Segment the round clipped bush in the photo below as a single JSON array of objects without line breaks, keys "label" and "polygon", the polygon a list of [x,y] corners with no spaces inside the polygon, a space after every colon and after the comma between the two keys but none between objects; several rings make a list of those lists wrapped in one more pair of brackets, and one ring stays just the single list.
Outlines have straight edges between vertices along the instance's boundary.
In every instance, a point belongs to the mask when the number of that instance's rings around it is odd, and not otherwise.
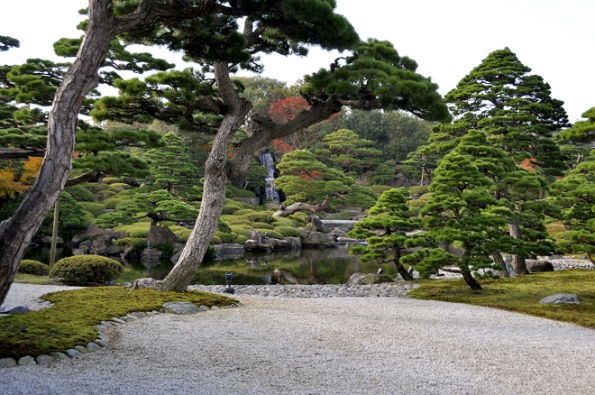
[{"label": "round clipped bush", "polygon": [[229,215],[233,214],[239,210],[241,210],[241,207],[234,205],[227,204],[223,207],[222,214],[225,215]]},{"label": "round clipped bush", "polygon": [[103,284],[109,281],[113,281],[123,270],[123,266],[118,261],[97,255],[78,255],[62,259],[55,263],[50,273],[51,277],[60,277],[64,282],[80,284],[89,283]]},{"label": "round clipped bush", "polygon": [[39,261],[33,260],[22,260],[19,265],[18,272],[20,273],[37,275],[42,276],[48,275],[49,271],[49,267],[45,264]]},{"label": "round clipped bush", "polygon": [[78,202],[94,202],[95,200],[94,194],[89,190],[80,185],[75,185],[73,186],[67,187],[63,190],[68,193]]},{"label": "round clipped bush", "polygon": [[279,226],[274,228],[274,232],[275,231],[283,235],[283,237],[302,237],[302,233],[298,230],[292,227],[284,226]]},{"label": "round clipped bush", "polygon": [[283,239],[284,237],[282,234],[274,230],[262,229],[258,229],[261,233],[262,237],[268,236],[270,238],[279,239]]},{"label": "round clipped bush", "polygon": [[234,214],[235,216],[239,216],[252,213],[255,213],[256,211],[252,209],[239,209],[241,210],[237,210]]},{"label": "round clipped bush", "polygon": [[254,222],[258,222],[271,223],[274,221],[274,217],[272,217],[271,213],[267,212],[252,212],[254,213],[248,213],[238,217],[240,218],[249,221]]},{"label": "round clipped bush", "polygon": [[211,240],[210,244],[221,244],[222,242],[221,238],[219,238],[216,234]]}]

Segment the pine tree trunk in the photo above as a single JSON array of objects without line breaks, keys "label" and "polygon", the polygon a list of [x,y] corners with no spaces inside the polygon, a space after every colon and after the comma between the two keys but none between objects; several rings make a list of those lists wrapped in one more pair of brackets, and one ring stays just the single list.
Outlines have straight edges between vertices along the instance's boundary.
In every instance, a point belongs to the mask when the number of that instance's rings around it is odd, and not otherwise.
[{"label": "pine tree trunk", "polygon": [[394,258],[394,262],[398,272],[405,281],[410,281],[414,280],[414,279],[400,262],[400,256],[401,258],[400,252],[398,247],[394,247],[396,248],[393,248]]},{"label": "pine tree trunk", "polygon": [[481,290],[482,288],[480,284],[472,275],[469,271],[462,270],[462,274],[464,279],[468,285],[469,285],[472,290]]},{"label": "pine tree trunk", "polygon": [[210,242],[216,231],[221,213],[225,204],[229,148],[232,138],[245,119],[251,108],[251,104],[240,98],[235,92],[229,76],[229,71],[226,63],[215,63],[215,74],[218,86],[230,110],[226,115],[217,133],[209,156],[206,162],[202,203],[195,226],[175,266],[164,280],[160,281],[149,279],[142,279],[135,281],[132,288],[146,287],[164,291],[183,292],[190,283],[194,275],[201,264]]},{"label": "pine tree trunk", "polygon": [[[518,275],[527,274],[529,273],[526,267],[525,257],[521,255],[512,255],[512,259],[511,263],[514,269]],[[520,227],[517,223],[510,223],[509,226],[509,234],[514,238],[518,240],[522,240],[522,235]]]},{"label": "pine tree trunk", "polygon": [[48,139],[45,157],[36,181],[26,197],[12,217],[0,223],[0,305],[4,302],[25,251],[42,222],[54,205],[70,174],[75,142],[75,135],[78,111],[87,93],[96,86],[98,81],[97,72],[105,56],[111,39],[115,36],[113,15],[111,11],[111,0],[97,0],[90,3],[87,32],[76,59],[67,73],[54,98],[48,121]]},{"label": "pine tree trunk", "polygon": [[505,262],[500,251],[495,251],[492,255],[493,260],[494,258],[494,262],[502,267],[502,271],[503,275],[504,278],[508,278],[510,277],[510,273],[509,273]]}]

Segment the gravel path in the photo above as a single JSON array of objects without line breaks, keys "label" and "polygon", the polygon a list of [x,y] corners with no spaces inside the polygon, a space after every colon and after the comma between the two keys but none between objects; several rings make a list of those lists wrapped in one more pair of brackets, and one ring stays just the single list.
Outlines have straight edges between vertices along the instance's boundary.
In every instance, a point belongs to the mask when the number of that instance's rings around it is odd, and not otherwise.
[{"label": "gravel path", "polygon": [[403,298],[315,298],[305,299],[251,296],[239,296],[244,306],[233,309],[212,310],[191,316],[162,314],[119,326],[108,348],[77,359],[46,365],[0,369],[0,394],[11,394],[381,394],[595,394],[595,331],[567,324],[480,307]]}]

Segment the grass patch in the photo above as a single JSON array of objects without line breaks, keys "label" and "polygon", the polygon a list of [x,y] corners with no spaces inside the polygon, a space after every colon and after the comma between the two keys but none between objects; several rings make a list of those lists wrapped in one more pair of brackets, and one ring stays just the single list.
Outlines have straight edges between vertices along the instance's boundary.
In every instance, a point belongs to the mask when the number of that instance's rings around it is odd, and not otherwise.
[{"label": "grass patch", "polygon": [[62,283],[50,277],[45,277],[37,275],[22,273],[16,273],[14,282],[21,283],[33,284],[42,285],[63,285]]},{"label": "grass patch", "polygon": [[[481,280],[482,291],[474,291],[462,280],[420,280],[421,287],[410,291],[409,295],[419,299],[435,300],[496,308],[571,323],[589,328],[595,328],[595,271],[574,269],[544,273],[539,273],[506,279],[493,280],[489,279]],[[581,305],[563,304],[538,304],[543,297],[558,293],[568,293],[577,294],[581,299]]]},{"label": "grass patch", "polygon": [[17,359],[26,355],[36,356],[56,351],[63,352],[77,345],[84,345],[97,339],[98,335],[95,325],[115,317],[120,317],[132,312],[159,310],[165,302],[188,301],[198,306],[203,305],[210,307],[214,305],[223,306],[238,302],[228,297],[204,292],[161,292],[145,289],[130,291],[123,287],[95,287],[76,290],[55,292],[43,296],[42,298],[56,304],[49,308],[25,314],[0,318],[0,358],[11,357]]}]

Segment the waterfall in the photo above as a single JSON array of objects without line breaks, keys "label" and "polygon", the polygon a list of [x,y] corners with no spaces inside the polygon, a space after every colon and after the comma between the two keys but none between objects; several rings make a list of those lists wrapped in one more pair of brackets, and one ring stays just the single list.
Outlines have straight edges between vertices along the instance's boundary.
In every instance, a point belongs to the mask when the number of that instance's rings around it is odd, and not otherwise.
[{"label": "waterfall", "polygon": [[259,160],[260,164],[266,168],[267,172],[267,177],[265,177],[266,186],[265,187],[265,196],[263,200],[270,198],[276,203],[280,201],[278,192],[274,185],[274,176],[275,166],[273,156],[268,152],[264,152],[259,154]]}]

